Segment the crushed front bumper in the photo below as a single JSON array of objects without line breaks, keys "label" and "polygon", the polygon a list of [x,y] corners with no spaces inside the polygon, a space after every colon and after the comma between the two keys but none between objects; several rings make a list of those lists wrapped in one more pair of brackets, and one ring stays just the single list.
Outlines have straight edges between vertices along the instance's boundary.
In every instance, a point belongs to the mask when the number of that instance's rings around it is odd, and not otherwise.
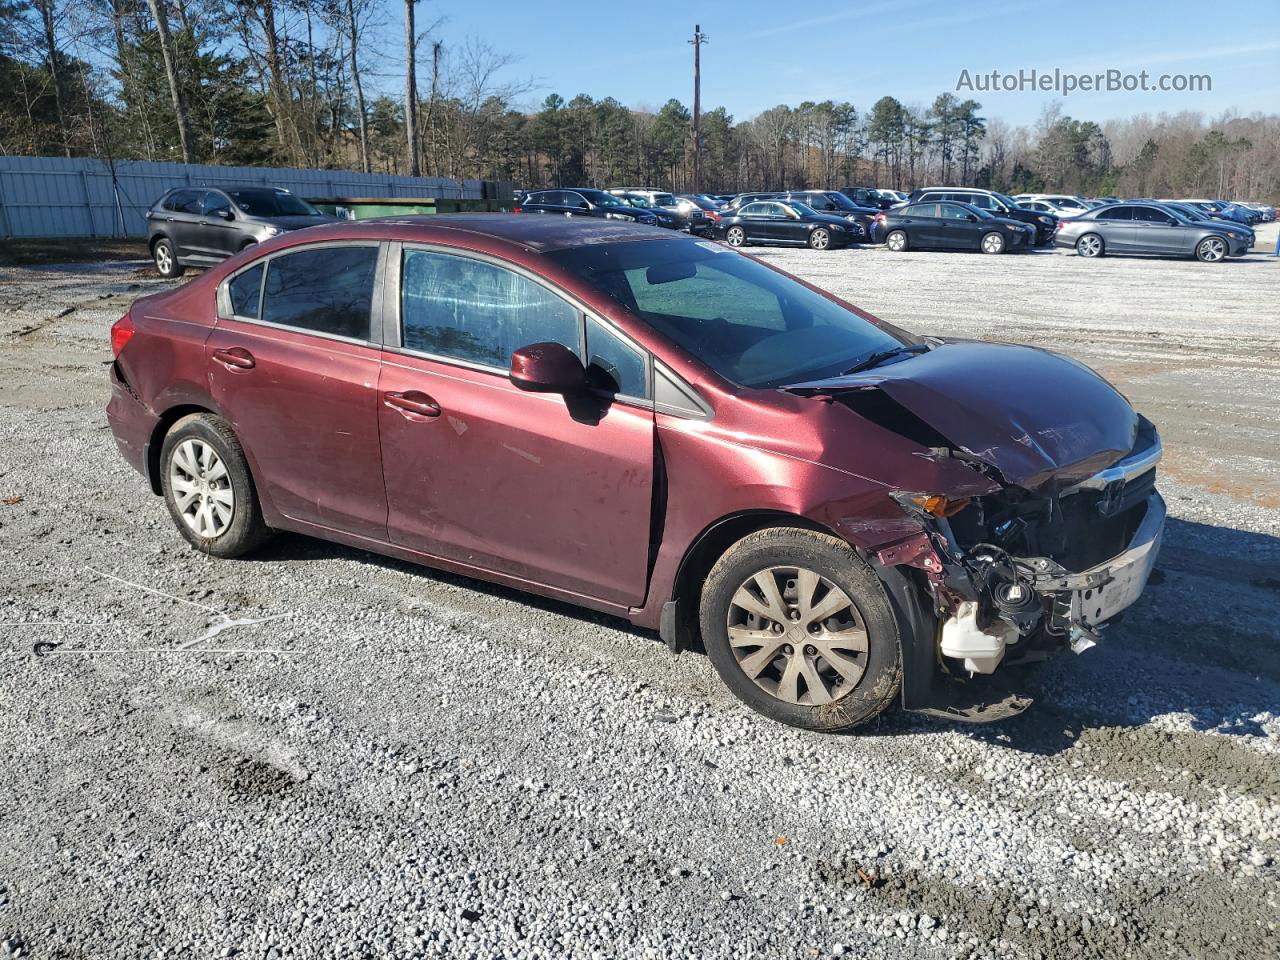
[{"label": "crushed front bumper", "polygon": [[1073,644],[1082,638],[1095,639],[1096,629],[1133,604],[1143,592],[1155,563],[1161,545],[1167,513],[1164,499],[1154,490],[1145,500],[1146,512],[1126,549],[1117,556],[1080,572],[1070,572],[1044,557],[1031,562],[1034,572],[1030,579],[1037,593],[1054,601],[1054,614],[1059,624],[1071,632]]}]

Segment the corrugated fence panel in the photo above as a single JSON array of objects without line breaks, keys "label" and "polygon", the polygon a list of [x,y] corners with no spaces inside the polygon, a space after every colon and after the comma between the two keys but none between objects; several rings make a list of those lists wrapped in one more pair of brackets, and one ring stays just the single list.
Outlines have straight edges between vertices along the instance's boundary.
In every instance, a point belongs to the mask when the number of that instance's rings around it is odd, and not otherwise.
[{"label": "corrugated fence panel", "polygon": [[101,237],[146,235],[145,211],[167,190],[176,186],[272,185],[312,198],[341,196],[396,197],[483,198],[483,181],[360,173],[355,171],[189,165],[177,163],[118,162],[113,171],[105,162],[92,158],[0,157],[0,237]]}]

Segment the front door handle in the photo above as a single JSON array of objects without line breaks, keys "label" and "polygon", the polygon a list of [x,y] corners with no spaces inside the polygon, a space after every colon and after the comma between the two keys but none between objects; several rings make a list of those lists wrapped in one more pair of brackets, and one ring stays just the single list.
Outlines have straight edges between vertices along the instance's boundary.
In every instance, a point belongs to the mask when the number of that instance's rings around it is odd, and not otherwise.
[{"label": "front door handle", "polygon": [[441,409],[438,403],[430,396],[420,391],[412,390],[404,392],[388,392],[384,394],[384,401],[385,405],[402,413],[410,419],[414,416],[418,417],[435,418],[441,414]]},{"label": "front door handle", "polygon": [[226,349],[217,349],[212,352],[212,357],[216,360],[229,368],[242,369],[251,369],[255,367],[256,361],[248,350],[238,347],[234,347]]}]

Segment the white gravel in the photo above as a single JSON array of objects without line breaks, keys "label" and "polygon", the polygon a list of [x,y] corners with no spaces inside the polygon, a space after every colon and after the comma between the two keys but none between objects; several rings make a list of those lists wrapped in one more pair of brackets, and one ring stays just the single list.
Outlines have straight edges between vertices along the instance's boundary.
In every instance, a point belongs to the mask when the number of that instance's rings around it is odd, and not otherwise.
[{"label": "white gravel", "polygon": [[[1102,369],[1163,428],[1172,519],[1157,583],[1096,650],[1047,665],[1031,712],[998,727],[964,727],[893,712],[859,736],[826,737],[772,725],[732,700],[703,656],[672,657],[655,637],[604,617],[318,541],[282,536],[251,560],[213,562],[186,549],[161,504],[118,456],[105,425],[107,328],[131,297],[161,284],[133,264],[0,270],[0,498],[22,498],[0,507],[0,751],[0,957],[825,957],[1271,957],[1280,950],[1280,337],[1275,319],[1280,257],[1210,265],[1041,253],[1007,257],[856,250],[762,254],[916,331],[1008,339],[1054,345]],[[221,614],[252,621],[185,651]],[[29,653],[41,638],[62,644],[46,658]]]}]

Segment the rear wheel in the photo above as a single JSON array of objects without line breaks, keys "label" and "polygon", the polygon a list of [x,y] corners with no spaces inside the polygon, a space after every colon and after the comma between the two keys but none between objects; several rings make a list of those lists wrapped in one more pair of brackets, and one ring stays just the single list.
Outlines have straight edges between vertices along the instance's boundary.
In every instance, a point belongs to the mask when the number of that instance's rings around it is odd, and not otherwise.
[{"label": "rear wheel", "polygon": [[1203,239],[1196,247],[1195,255],[1201,262],[1218,262],[1226,257],[1228,249],[1226,241],[1217,236],[1211,236]]},{"label": "rear wheel", "polygon": [[829,248],[831,243],[831,236],[829,231],[824,228],[816,228],[810,232],[808,240],[808,245],[813,249],[821,251]]},{"label": "rear wheel", "polygon": [[1102,256],[1105,250],[1103,239],[1098,235],[1091,232],[1080,237],[1076,242],[1075,246],[1077,255],[1088,258],[1094,258]]},{"label": "rear wheel", "polygon": [[730,246],[739,247],[745,244],[746,238],[745,230],[740,226],[731,226],[726,233],[726,241]]},{"label": "rear wheel", "polygon": [[891,704],[900,686],[901,674],[897,626],[880,580],[848,544],[830,535],[800,528],[769,528],[745,537],[726,552],[706,578],[700,609],[701,632],[706,650],[721,678],[736,696],[765,716],[794,726],[823,731],[847,730],[876,716]]},{"label": "rear wheel", "polygon": [[904,230],[894,230],[889,233],[886,238],[886,245],[888,249],[894,252],[902,252],[908,249],[908,237]]},{"label": "rear wheel", "polygon": [[1000,254],[1004,252],[1006,248],[1006,242],[1004,236],[1000,233],[992,231],[985,234],[982,238],[980,244],[981,251],[986,254]]},{"label": "rear wheel", "polygon": [[162,238],[153,245],[153,260],[159,274],[166,278],[175,278],[181,276],[185,269],[177,260],[171,241],[166,238]]},{"label": "rear wheel", "polygon": [[264,522],[244,453],[234,433],[226,422],[213,414],[199,413],[178,420],[164,438],[161,453],[161,477],[164,496],[171,515],[180,532],[197,550],[218,557],[236,557],[251,551],[265,541],[271,532]]}]

